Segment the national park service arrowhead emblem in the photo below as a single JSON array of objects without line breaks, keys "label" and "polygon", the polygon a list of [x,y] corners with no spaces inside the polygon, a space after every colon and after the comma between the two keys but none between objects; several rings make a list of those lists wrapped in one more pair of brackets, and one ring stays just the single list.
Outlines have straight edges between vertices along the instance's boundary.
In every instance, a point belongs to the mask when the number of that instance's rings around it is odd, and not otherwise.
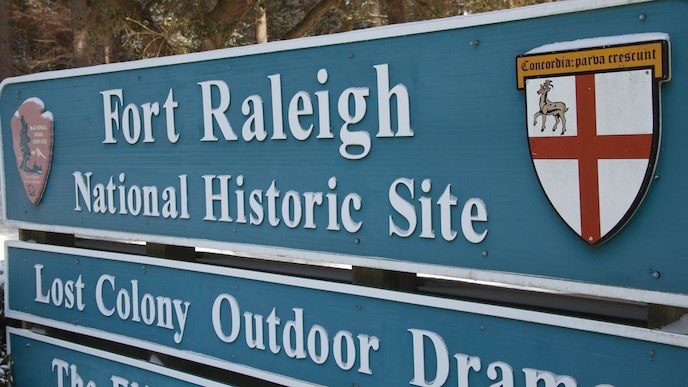
[{"label": "national park service arrowhead emblem", "polygon": [[39,203],[43,195],[51,165],[54,139],[53,130],[53,116],[49,111],[45,111],[45,106],[42,100],[38,98],[29,98],[21,104],[11,119],[13,146],[19,174],[29,201],[35,205]]},{"label": "national park service arrowhead emblem", "polygon": [[543,46],[517,58],[517,88],[525,90],[526,108],[526,126],[531,159],[542,188],[553,207],[568,226],[587,243],[594,246],[602,244],[617,233],[633,216],[648,191],[656,165],[660,139],[660,83],[669,80],[669,42],[666,34],[640,34],[589,39]]}]

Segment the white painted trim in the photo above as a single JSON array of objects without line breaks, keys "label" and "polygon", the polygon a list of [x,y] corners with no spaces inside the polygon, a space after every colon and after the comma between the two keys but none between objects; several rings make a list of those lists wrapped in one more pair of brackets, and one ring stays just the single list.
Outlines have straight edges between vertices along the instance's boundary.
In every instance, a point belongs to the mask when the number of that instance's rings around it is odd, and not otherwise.
[{"label": "white painted trim", "polygon": [[[215,367],[244,375],[283,385],[296,386],[319,386],[321,385],[311,383],[238,364],[233,363],[197,353],[177,349],[145,341],[86,327],[64,323],[56,320],[39,318],[32,315],[18,312],[14,312],[6,315],[8,317],[25,321],[32,323],[81,334],[151,351],[176,357]],[[8,333],[16,328],[7,327]],[[96,349],[91,348],[92,351],[104,352]],[[119,356],[114,354],[106,353],[109,356]],[[12,350],[8,341],[8,350]],[[152,363],[151,366],[157,366]]]},{"label": "white painted trim", "polygon": [[576,0],[574,1],[561,1],[508,10],[504,10],[418,22],[399,24],[335,34],[282,41],[196,53],[93,66],[74,69],[45,72],[5,79],[0,85],[0,94],[6,84],[107,73],[136,69],[151,68],[202,61],[253,55],[365,41],[463,28],[507,22],[614,7],[652,1],[650,0]]},{"label": "white painted trim", "polygon": [[169,368],[155,364],[109,352],[65,341],[51,337],[42,335],[23,329],[7,327],[7,343],[9,353],[12,353],[10,335],[21,336],[33,340],[45,343],[106,360],[112,361],[129,366],[176,379],[201,386],[212,387],[227,386],[222,383],[185,373]]},{"label": "white painted trim", "polygon": [[[674,333],[546,313],[478,303],[400,292],[332,282],[209,265],[133,255],[12,241],[6,246],[32,250],[84,256],[93,258],[169,268],[200,273],[235,277],[243,279],[357,296],[395,302],[487,316],[602,334],[680,347],[688,348],[688,335]],[[65,330],[99,336],[108,335],[115,337],[116,341],[138,346],[144,344],[155,348],[145,348],[165,353],[162,349],[166,347],[139,340],[106,333],[102,331],[33,316],[22,312],[12,310],[10,304],[6,302],[7,316],[40,324],[54,326]],[[170,355],[181,357],[178,353],[189,354],[169,347]]]},{"label": "white painted trim", "polygon": [[[193,247],[200,246],[216,249],[229,250],[270,260],[287,262],[300,261],[319,262],[326,261],[332,263],[454,277],[473,280],[485,281],[586,295],[674,306],[688,307],[688,295],[619,287],[529,275],[449,266],[416,263],[379,257],[354,256],[342,254],[237,243],[231,243],[188,238],[129,233],[74,227],[37,224],[29,222],[6,220],[8,226],[51,232],[78,234],[95,238],[117,238],[127,240],[145,240],[151,242]],[[115,72],[136,69],[159,67],[203,61],[278,52],[411,35],[528,19],[607,8],[647,2],[651,0],[576,0],[542,4],[523,8],[380,27],[337,34],[275,42],[206,52],[56,71],[35,74],[5,79],[0,85],[0,91],[9,84]],[[7,204],[4,193],[2,197],[2,217],[6,219]],[[0,184],[5,194],[4,168],[0,173]],[[0,146],[0,157],[3,151]]]},{"label": "white painted trim", "polygon": [[[2,207],[0,213],[0,223],[7,223],[7,209],[6,194],[7,192],[5,182],[5,171],[9,166],[4,165],[4,155],[3,136],[4,130],[2,126],[2,119],[0,119],[0,191],[0,204]],[[4,84],[4,80],[0,86],[0,95],[1,97],[2,89]],[[9,130],[11,133],[11,126]]]},{"label": "white painted trim", "polygon": [[525,54],[535,54],[574,50],[606,46],[611,46],[662,40],[669,41],[669,35],[665,33],[656,32],[654,33],[644,33],[610,36],[589,38],[563,42],[551,43],[534,48]]},{"label": "white painted trim", "polygon": [[190,247],[202,246],[205,248],[230,251],[239,255],[279,262],[300,262],[340,264],[448,277],[467,280],[483,281],[573,294],[679,307],[688,307],[688,294],[665,292],[600,284],[524,274],[413,262],[373,256],[358,256],[328,252],[294,249],[289,248],[188,238],[129,233],[92,229],[36,224],[25,222],[6,221],[11,227],[81,235],[96,238],[116,239],[136,241],[144,240],[148,242]]}]

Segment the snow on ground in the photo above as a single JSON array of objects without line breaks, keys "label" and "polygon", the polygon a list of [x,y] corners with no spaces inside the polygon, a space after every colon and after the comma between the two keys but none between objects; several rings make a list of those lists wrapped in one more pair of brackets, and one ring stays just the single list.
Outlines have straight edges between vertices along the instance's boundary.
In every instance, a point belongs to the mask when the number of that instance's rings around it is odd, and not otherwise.
[{"label": "snow on ground", "polygon": [[679,320],[667,325],[662,328],[661,330],[675,333],[688,334],[688,314],[684,314]]},{"label": "snow on ground", "polygon": [[5,263],[4,259],[5,257],[5,253],[4,242],[7,240],[14,240],[18,239],[18,232],[16,229],[10,228],[4,225],[5,224],[0,224],[0,286],[4,286],[4,271]]},{"label": "snow on ground", "polygon": [[0,261],[4,261],[5,252],[4,245],[5,240],[18,240],[18,233],[17,229],[10,228],[3,224],[0,224],[0,245],[4,247],[0,249]]}]

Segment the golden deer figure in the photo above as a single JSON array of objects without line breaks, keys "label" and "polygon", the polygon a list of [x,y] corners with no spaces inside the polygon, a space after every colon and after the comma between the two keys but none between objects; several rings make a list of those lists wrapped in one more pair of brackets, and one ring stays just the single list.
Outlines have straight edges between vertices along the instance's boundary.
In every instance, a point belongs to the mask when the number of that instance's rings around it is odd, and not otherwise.
[{"label": "golden deer figure", "polygon": [[555,119],[555,123],[553,129],[555,132],[561,120],[562,126],[561,134],[563,135],[566,131],[566,123],[565,114],[568,109],[565,103],[561,102],[555,102],[549,101],[547,94],[554,86],[550,79],[544,81],[537,93],[540,95],[539,100],[539,106],[540,110],[534,114],[533,125],[537,125],[537,118],[542,116],[542,126],[541,131],[545,131],[546,115],[552,115]]}]

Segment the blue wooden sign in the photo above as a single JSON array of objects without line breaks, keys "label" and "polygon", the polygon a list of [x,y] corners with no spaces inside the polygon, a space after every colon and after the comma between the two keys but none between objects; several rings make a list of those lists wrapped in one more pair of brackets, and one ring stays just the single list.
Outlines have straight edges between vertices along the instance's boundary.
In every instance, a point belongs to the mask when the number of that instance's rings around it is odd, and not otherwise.
[{"label": "blue wooden sign", "polygon": [[563,2],[521,9],[173,57],[30,75],[4,80],[0,96],[6,221],[16,227],[191,246],[215,247],[275,260],[300,259],[460,277],[688,307],[688,262],[686,176],[688,138],[684,129],[684,107],[688,99],[688,81],[681,73],[688,63],[688,5],[682,1],[610,1]]},{"label": "blue wooden sign", "polygon": [[207,379],[187,374],[144,361],[130,358],[31,332],[27,330],[7,327],[7,342],[13,363],[12,370],[15,386],[77,386],[90,387],[103,386],[122,387],[165,386],[210,386],[217,387],[225,385]]},{"label": "blue wooden sign", "polygon": [[440,386],[494,385],[513,386],[577,386],[682,385],[688,378],[688,339],[686,335],[516,309],[349,285],[153,258],[16,242],[8,243],[7,317],[98,337],[288,385],[389,385]]}]

